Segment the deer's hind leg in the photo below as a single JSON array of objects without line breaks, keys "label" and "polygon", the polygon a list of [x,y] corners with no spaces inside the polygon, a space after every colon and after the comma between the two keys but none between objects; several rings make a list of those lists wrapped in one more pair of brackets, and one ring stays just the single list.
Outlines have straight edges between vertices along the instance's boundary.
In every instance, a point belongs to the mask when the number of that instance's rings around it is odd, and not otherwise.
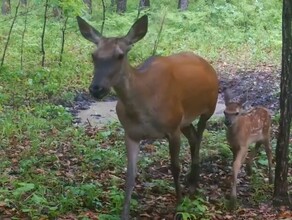
[{"label": "deer's hind leg", "polygon": [[259,151],[260,145],[261,147],[261,142],[256,142],[255,147],[252,149],[251,150],[248,155],[248,158],[246,164],[246,172],[248,176],[251,176],[252,174],[252,165],[254,158],[257,154]]},{"label": "deer's hind leg", "polygon": [[199,154],[202,137],[203,133],[205,129],[207,120],[210,118],[209,116],[201,115],[197,127],[197,129],[191,124],[185,127],[181,128],[181,130],[184,135],[188,140],[189,146],[190,144],[191,160],[191,166],[190,171],[187,177],[187,183],[190,187],[191,192],[193,192],[198,185],[199,180],[200,168],[200,156]]},{"label": "deer's hind leg", "polygon": [[269,184],[272,184],[273,183],[273,179],[272,166],[273,166],[272,161],[273,156],[272,155],[272,151],[270,141],[268,138],[267,141],[266,139],[263,143],[265,148],[266,156],[267,154],[268,164],[268,168],[269,180]]}]

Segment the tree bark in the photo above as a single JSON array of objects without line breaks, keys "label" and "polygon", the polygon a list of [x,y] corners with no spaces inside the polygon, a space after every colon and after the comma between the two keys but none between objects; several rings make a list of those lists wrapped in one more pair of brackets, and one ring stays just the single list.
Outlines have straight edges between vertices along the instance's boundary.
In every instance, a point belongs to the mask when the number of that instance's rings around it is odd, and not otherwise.
[{"label": "tree bark", "polygon": [[125,13],[127,8],[127,0],[117,0],[117,13]]},{"label": "tree bark", "polygon": [[3,15],[6,15],[10,13],[11,11],[11,5],[10,0],[2,0],[2,4],[1,11]]},{"label": "tree bark", "polygon": [[178,3],[178,10],[179,8],[182,12],[183,11],[187,10],[188,6],[188,0],[179,0]]},{"label": "tree bark", "polygon": [[282,27],[282,66],[281,75],[280,108],[279,135],[278,136],[276,150],[276,166],[275,173],[274,196],[274,205],[291,205],[291,201],[288,194],[288,181],[287,179],[289,163],[289,145],[290,129],[292,113],[292,0],[283,0]]},{"label": "tree bark", "polygon": [[42,67],[44,67],[45,63],[45,53],[44,42],[45,34],[46,26],[47,18],[48,2],[50,0],[46,0],[45,5],[44,19],[42,32],[41,39],[41,45],[42,61]]},{"label": "tree bark", "polygon": [[92,0],[83,0],[83,2],[87,5],[88,9],[88,13],[91,14],[92,14]]},{"label": "tree bark", "polygon": [[150,0],[140,0],[139,5],[140,8],[142,9],[148,7],[150,7]]}]

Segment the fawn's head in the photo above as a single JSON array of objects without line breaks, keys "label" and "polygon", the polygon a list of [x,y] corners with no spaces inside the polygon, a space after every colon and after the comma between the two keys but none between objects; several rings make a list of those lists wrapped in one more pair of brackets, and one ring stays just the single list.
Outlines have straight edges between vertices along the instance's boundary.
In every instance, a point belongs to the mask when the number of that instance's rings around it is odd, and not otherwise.
[{"label": "fawn's head", "polygon": [[225,109],[224,112],[225,118],[224,123],[227,127],[231,126],[242,113],[245,112],[243,105],[245,103],[246,99],[242,99],[237,101],[232,100],[232,95],[230,90],[228,89],[227,88],[224,92]]},{"label": "fawn's head", "polygon": [[135,22],[130,29],[127,34],[123,37],[112,37],[108,38],[101,35],[101,33],[94,28],[85,21],[81,17],[77,16],[77,20],[79,27],[81,33],[83,37],[96,45],[96,50],[92,54],[92,56],[94,67],[93,79],[89,88],[89,91],[92,96],[98,99],[104,96],[109,92],[111,87],[116,85],[119,81],[128,66],[127,54],[131,48],[132,45],[143,38],[146,34],[148,29],[148,18],[145,14]]}]

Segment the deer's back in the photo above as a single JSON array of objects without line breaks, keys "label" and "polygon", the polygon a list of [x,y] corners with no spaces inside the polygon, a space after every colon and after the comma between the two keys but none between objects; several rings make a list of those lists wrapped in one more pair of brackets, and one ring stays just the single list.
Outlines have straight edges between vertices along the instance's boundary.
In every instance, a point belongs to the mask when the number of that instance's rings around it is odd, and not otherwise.
[{"label": "deer's back", "polygon": [[[215,110],[218,94],[218,89],[219,85],[216,73],[210,64],[202,58],[192,53],[186,53],[175,54],[167,57],[156,57],[149,60],[144,64],[142,64],[135,75],[135,84],[133,94],[135,96],[134,110],[133,106],[130,108],[120,101],[118,109],[119,118],[126,130],[135,130],[134,133],[139,130],[143,131],[143,137],[157,135],[151,135],[152,132],[164,134],[173,130],[191,123],[197,117],[202,114],[211,116]],[[134,126],[138,129],[133,129]]]},{"label": "deer's back", "polygon": [[227,136],[229,142],[234,145],[248,145],[257,142],[266,140],[270,138],[271,114],[270,116],[269,110],[263,107],[255,107],[249,111],[239,116],[237,120],[234,125],[233,125],[228,129]]}]

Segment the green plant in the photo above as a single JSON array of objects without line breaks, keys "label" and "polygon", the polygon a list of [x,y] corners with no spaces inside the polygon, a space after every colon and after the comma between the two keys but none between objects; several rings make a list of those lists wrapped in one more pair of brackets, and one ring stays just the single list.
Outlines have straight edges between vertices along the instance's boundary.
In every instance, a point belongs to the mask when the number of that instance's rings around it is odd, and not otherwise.
[{"label": "green plant", "polygon": [[204,219],[208,212],[208,207],[206,206],[206,202],[200,197],[195,198],[197,199],[191,200],[188,198],[184,198],[180,205],[178,206],[176,216],[176,220],[180,216],[179,220],[180,219],[184,220],[195,219]]}]

